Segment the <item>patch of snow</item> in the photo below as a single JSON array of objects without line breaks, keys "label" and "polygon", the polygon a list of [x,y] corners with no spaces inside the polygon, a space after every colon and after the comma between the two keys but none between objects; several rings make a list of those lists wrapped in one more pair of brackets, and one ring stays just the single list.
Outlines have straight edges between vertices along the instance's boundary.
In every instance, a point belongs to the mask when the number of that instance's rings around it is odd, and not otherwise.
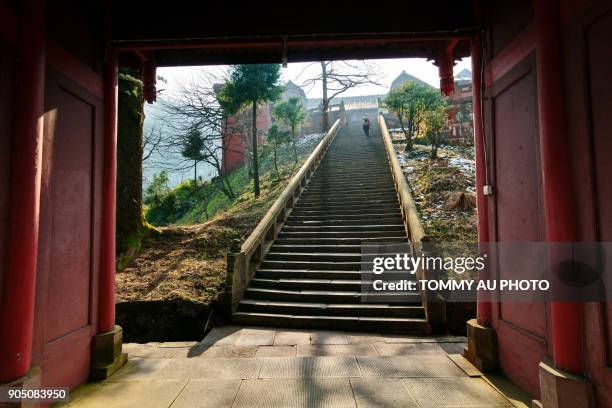
[{"label": "patch of snow", "polygon": [[475,162],[469,159],[458,157],[448,157],[448,165],[460,169],[464,173],[471,175],[473,175],[475,171]]},{"label": "patch of snow", "polygon": [[303,135],[296,141],[296,145],[300,146],[316,142],[322,138],[323,134],[321,133],[313,133],[311,134]]}]

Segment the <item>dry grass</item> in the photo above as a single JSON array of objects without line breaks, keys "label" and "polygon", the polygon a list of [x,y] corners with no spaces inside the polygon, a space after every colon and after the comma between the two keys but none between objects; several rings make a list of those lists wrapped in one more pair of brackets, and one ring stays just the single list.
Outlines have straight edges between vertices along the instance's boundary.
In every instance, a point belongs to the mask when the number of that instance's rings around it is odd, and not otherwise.
[{"label": "dry grass", "polygon": [[452,192],[447,194],[447,197],[445,201],[445,209],[451,211],[456,211],[463,212],[472,210],[476,208],[476,194],[469,192]]},{"label": "dry grass", "polygon": [[285,186],[289,176],[279,182],[270,179],[262,180],[262,195],[255,201],[251,192],[240,197],[240,203],[228,211],[220,214],[206,223],[188,226],[171,226],[162,228],[159,235],[144,242],[141,251],[127,262],[123,261],[126,265],[116,276],[117,302],[141,300],[166,300],[179,298],[195,302],[210,303],[224,290],[226,271],[226,255],[236,240],[242,240],[251,232]]},{"label": "dry grass", "polygon": [[[412,190],[412,194],[420,214],[423,226],[428,236],[439,242],[464,242],[469,243],[477,241],[477,230],[474,189],[475,181],[472,174],[451,163],[452,159],[468,160],[472,159],[467,152],[440,147],[439,152],[440,158],[435,160],[428,159],[429,147],[416,145],[409,157],[404,156],[404,165],[405,173]],[[395,151],[402,152],[403,144],[398,144]]]}]

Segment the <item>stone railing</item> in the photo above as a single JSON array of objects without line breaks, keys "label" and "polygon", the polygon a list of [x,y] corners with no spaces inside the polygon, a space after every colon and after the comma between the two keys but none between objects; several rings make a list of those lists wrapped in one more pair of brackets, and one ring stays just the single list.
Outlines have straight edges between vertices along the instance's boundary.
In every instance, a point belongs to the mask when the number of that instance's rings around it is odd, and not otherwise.
[{"label": "stone railing", "polygon": [[340,126],[340,119],[336,121],[320,142],[300,169],[292,178],[279,196],[253,231],[240,246],[239,251],[228,253],[227,258],[227,268],[225,296],[224,301],[227,313],[235,312],[259,264],[264,258],[296,202],[320,163],[334,139]]},{"label": "stone railing", "polygon": [[[417,209],[411,194],[409,186],[398,159],[383,115],[379,113],[378,121],[392,174],[401,208],[402,217],[414,256],[421,256],[423,250],[422,243],[431,241],[425,232],[420,220]],[[444,324],[446,320],[445,305],[438,296],[421,291],[421,296],[428,321],[434,329]],[[425,272],[420,268],[416,274],[418,280],[427,279],[434,279],[434,276],[425,276]]]}]

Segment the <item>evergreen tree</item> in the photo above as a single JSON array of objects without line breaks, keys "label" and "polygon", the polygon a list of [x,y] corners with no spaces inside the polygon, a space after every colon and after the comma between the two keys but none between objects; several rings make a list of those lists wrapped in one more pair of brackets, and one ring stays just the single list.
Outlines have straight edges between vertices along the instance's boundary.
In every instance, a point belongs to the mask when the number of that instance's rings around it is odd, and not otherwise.
[{"label": "evergreen tree", "polygon": [[278,84],[280,77],[280,64],[262,64],[256,65],[250,64],[244,65],[235,65],[231,67],[228,80],[222,89],[219,95],[220,103],[229,114],[235,114],[241,109],[250,106],[252,111],[252,156],[253,170],[254,192],[255,197],[259,197],[260,193],[259,176],[259,169],[257,147],[257,106],[262,103],[273,102],[279,99],[284,88]]},{"label": "evergreen tree", "polygon": [[306,118],[307,114],[306,110],[297,97],[293,97],[288,100],[280,103],[274,108],[274,113],[275,117],[288,127],[291,132],[291,140],[294,154],[294,158],[296,165],[298,161],[296,143],[296,129],[303,123]]}]

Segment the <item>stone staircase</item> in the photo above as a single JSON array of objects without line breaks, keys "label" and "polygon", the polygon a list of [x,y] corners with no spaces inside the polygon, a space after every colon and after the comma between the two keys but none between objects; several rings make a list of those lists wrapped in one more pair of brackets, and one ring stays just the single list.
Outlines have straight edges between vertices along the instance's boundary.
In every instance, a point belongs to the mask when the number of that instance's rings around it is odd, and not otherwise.
[{"label": "stone staircase", "polygon": [[359,125],[355,124],[340,130],[324,158],[293,209],[251,282],[233,317],[235,322],[283,327],[422,333],[427,333],[429,328],[419,294],[414,292],[414,301],[409,303],[363,303],[361,297],[361,245],[368,243],[408,243],[393,180],[379,130],[373,123],[370,137],[366,139]]}]

